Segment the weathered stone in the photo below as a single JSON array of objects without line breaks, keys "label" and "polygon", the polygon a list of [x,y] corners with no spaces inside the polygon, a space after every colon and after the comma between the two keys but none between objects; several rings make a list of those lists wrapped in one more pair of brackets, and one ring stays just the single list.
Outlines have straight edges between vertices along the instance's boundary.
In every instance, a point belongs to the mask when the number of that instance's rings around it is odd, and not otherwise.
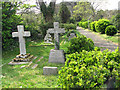
[{"label": "weathered stone", "polygon": [[30,62],[16,62],[11,61],[11,62],[7,64],[9,65],[19,65],[24,64],[28,64]]},{"label": "weathered stone", "polygon": [[21,69],[25,67],[27,66],[25,65],[24,65],[19,68]]},{"label": "weathered stone", "polygon": [[30,32],[29,31],[25,31],[24,33],[24,26],[22,25],[18,25],[17,28],[18,28],[18,32],[13,32],[12,35],[14,37],[19,37],[19,45],[20,51],[20,55],[25,55],[26,54],[26,50],[25,41],[24,37],[29,37],[30,36]]},{"label": "weathered stone", "polygon": [[54,40],[55,46],[55,50],[59,50],[59,45],[60,47],[59,42],[59,34],[61,33],[65,33],[65,32],[64,28],[59,28],[59,23],[58,22],[54,22],[54,28],[53,29],[49,29],[48,28],[47,33],[54,33]]},{"label": "weathered stone", "polygon": [[50,34],[48,33],[47,33],[44,39],[44,42],[47,43],[51,43],[52,45],[52,38]]},{"label": "weathered stone", "polygon": [[32,68],[33,69],[35,69],[38,65],[39,64],[35,64]]},{"label": "weathered stone", "polygon": [[64,63],[65,61],[64,51],[62,50],[53,50],[53,48],[50,52],[49,57],[49,62],[52,63],[52,62],[55,63]]},{"label": "weathered stone", "polygon": [[72,38],[76,37],[75,33],[70,33],[69,40],[68,38],[69,42]]},{"label": "weathered stone", "polygon": [[56,75],[58,73],[57,68],[58,67],[43,67],[43,74],[46,75]]}]

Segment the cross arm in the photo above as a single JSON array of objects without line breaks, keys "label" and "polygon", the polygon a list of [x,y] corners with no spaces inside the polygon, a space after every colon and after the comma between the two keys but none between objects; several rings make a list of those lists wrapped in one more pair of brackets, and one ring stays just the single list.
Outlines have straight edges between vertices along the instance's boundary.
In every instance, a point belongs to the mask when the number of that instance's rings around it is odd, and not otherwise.
[{"label": "cross arm", "polygon": [[18,37],[18,32],[13,32],[12,35],[12,37]]},{"label": "cross arm", "polygon": [[26,37],[27,37],[31,36],[30,31],[25,31],[23,36]]}]

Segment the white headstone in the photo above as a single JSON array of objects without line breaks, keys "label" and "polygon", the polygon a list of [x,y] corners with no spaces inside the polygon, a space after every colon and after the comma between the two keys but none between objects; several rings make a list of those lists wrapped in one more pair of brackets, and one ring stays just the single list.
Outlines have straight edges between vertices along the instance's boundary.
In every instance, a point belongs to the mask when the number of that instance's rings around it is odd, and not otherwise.
[{"label": "white headstone", "polygon": [[29,37],[30,35],[30,31],[25,31],[24,33],[24,26],[22,25],[18,25],[17,28],[18,28],[18,32],[14,32],[12,33],[12,37],[18,37],[19,39],[19,45],[20,51],[20,55],[25,55],[26,53],[25,39],[24,37]]}]

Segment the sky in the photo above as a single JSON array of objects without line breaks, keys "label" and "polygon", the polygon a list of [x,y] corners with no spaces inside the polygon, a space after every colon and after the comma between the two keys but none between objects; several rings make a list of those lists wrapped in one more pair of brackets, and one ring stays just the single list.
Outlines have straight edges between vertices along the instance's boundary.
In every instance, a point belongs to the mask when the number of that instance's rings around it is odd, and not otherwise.
[{"label": "sky", "polygon": [[[108,9],[109,10],[118,9],[118,3],[120,0],[91,0],[89,1],[93,1],[101,3],[101,6],[97,9],[104,9],[102,10]],[[27,3],[28,4],[35,5],[36,3],[35,4],[36,0],[27,0],[26,4]],[[78,0],[56,0],[56,3],[59,3],[63,1],[68,1],[66,2],[75,1],[80,1]],[[42,0],[45,1],[48,3],[52,0]],[[84,1],[86,0],[82,0]],[[120,8],[120,5],[119,6]]]}]

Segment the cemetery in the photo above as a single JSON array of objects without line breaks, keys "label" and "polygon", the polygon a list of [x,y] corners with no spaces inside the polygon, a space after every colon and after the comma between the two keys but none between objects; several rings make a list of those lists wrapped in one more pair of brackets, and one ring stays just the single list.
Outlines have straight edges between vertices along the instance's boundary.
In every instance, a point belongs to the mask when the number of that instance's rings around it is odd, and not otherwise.
[{"label": "cemetery", "polygon": [[[43,0],[36,0],[34,5],[29,4],[24,1],[12,2],[2,2],[2,44],[2,62],[0,65],[1,70],[2,68],[2,73],[0,74],[1,88],[5,89],[8,88],[34,88],[39,89],[41,88],[46,89],[50,88],[57,89],[76,89],[76,88],[80,89],[91,88],[100,89],[104,88],[110,90],[116,88],[120,88],[120,39],[120,29],[118,24],[120,19],[119,13],[115,10],[96,10],[97,7],[93,4],[95,3],[101,6],[101,3],[95,2],[84,1],[74,2],[64,2],[56,3],[57,0],[51,0],[48,4]],[[38,10],[40,12],[35,12]],[[110,14],[107,16],[108,12]]]}]

